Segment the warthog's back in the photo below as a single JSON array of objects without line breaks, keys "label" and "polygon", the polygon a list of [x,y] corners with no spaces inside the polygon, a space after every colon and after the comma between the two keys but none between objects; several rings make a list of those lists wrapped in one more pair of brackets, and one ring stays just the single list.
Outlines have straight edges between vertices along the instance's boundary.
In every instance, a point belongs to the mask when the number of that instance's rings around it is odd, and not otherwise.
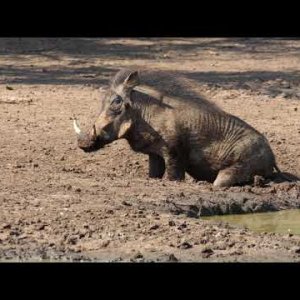
[{"label": "warthog's back", "polygon": [[144,71],[144,70],[139,72],[140,81],[140,85],[138,88],[148,87],[152,89],[157,91],[160,96],[164,96],[175,100],[180,101],[187,106],[195,104],[201,105],[202,108],[206,108],[208,110],[220,110],[215,104],[209,101],[195,89],[200,86],[195,81],[188,79],[186,76],[170,71],[148,70]]}]

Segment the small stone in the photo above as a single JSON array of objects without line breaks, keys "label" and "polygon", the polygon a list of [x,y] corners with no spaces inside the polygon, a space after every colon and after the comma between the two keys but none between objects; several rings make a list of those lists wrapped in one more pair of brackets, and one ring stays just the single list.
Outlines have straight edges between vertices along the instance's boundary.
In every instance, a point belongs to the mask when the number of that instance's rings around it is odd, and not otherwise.
[{"label": "small stone", "polygon": [[11,224],[5,223],[2,225],[3,230],[4,229],[10,229],[11,228]]},{"label": "small stone", "polygon": [[168,225],[171,226],[175,226],[176,225],[174,221],[172,220],[168,222]]},{"label": "small stone", "polygon": [[70,244],[75,245],[76,244],[78,240],[77,236],[69,236],[67,240],[67,243]]},{"label": "small stone", "polygon": [[215,252],[209,247],[206,247],[202,249],[201,253],[212,254]]},{"label": "small stone", "polygon": [[159,228],[159,226],[160,225],[156,224],[152,226],[151,225],[150,230],[155,230]]},{"label": "small stone", "polygon": [[281,86],[284,88],[290,88],[291,87],[289,82],[285,81],[282,81]]},{"label": "small stone", "polygon": [[198,242],[201,244],[206,244],[208,241],[209,240],[205,237],[203,238]]},{"label": "small stone", "polygon": [[106,248],[110,243],[110,241],[108,240],[106,240],[101,243],[101,248]]},{"label": "small stone", "polygon": [[184,221],[184,223],[180,224],[178,227],[179,230],[181,230],[187,227],[187,225]]},{"label": "small stone", "polygon": [[188,249],[193,247],[191,244],[187,242],[183,242],[179,247],[181,249]]},{"label": "small stone", "polygon": [[81,188],[76,188],[75,191],[76,192],[80,193],[81,192]]},{"label": "small stone", "polygon": [[300,254],[300,247],[296,247],[292,248],[292,251],[297,254]]},{"label": "small stone", "polygon": [[123,200],[125,201],[122,201],[122,205],[128,206],[132,206],[132,204],[127,202],[128,201]]},{"label": "small stone", "polygon": [[140,259],[144,258],[142,254],[139,252],[135,254],[133,258],[136,259]]},{"label": "small stone", "polygon": [[233,247],[235,244],[235,242],[231,242],[227,245],[230,247]]},{"label": "small stone", "polygon": [[243,251],[241,250],[235,250],[235,251],[230,254],[233,255],[242,255],[243,253]]},{"label": "small stone", "polygon": [[205,247],[201,252],[203,257],[206,258],[210,257],[214,252],[210,247]]},{"label": "small stone", "polygon": [[177,257],[176,257],[173,253],[169,255],[168,260],[170,262],[178,262],[179,261]]},{"label": "small stone", "polygon": [[46,226],[45,224],[42,224],[37,226],[37,230],[44,230]]},{"label": "small stone", "polygon": [[12,236],[15,235],[15,236],[19,236],[20,234],[20,232],[19,231],[15,229],[16,230],[11,230],[9,234]]}]

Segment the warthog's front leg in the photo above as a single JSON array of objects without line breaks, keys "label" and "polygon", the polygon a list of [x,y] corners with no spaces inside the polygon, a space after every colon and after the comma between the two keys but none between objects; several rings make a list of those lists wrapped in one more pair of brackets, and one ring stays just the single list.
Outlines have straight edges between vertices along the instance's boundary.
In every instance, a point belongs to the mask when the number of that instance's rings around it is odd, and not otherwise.
[{"label": "warthog's front leg", "polygon": [[166,164],[166,168],[167,176],[169,180],[176,180],[180,181],[185,179],[185,160],[176,149],[169,149],[164,151],[164,156]]},{"label": "warthog's front leg", "polygon": [[160,156],[155,154],[149,154],[149,177],[152,178],[162,178],[165,172],[165,163],[164,159]]}]

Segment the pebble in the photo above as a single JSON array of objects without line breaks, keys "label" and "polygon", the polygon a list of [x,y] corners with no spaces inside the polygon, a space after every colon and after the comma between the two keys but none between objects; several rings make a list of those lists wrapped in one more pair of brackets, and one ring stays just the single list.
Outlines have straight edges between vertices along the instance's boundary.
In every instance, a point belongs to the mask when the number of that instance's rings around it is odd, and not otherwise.
[{"label": "pebble", "polygon": [[170,262],[178,262],[179,261],[177,257],[176,257],[173,253],[169,255],[168,260]]},{"label": "pebble", "polygon": [[159,226],[160,225],[156,224],[152,226],[151,225],[150,230],[155,230],[159,228]]},{"label": "pebble", "polygon": [[110,241],[108,240],[106,240],[101,243],[101,248],[106,248],[110,243]]},{"label": "pebble", "polygon": [[67,243],[70,244],[75,245],[76,244],[78,240],[77,236],[69,236],[67,240]]},{"label": "pebble", "polygon": [[44,230],[46,226],[45,224],[42,224],[37,226],[37,230]]},{"label": "pebble", "polygon": [[201,253],[209,254],[213,254],[214,252],[210,247],[206,247],[202,249]]},{"label": "pebble", "polygon": [[4,229],[10,229],[11,228],[11,224],[5,223],[2,225],[3,230]]},{"label": "pebble", "polygon": [[189,249],[193,247],[190,243],[186,242],[182,242],[184,243],[180,244],[178,248],[183,249]]},{"label": "pebble", "polygon": [[178,227],[179,230],[181,230],[187,227],[187,225],[184,221],[184,223],[180,224]]},{"label": "pebble", "polygon": [[168,222],[168,225],[171,226],[175,226],[176,225],[175,222],[171,220],[171,221]]},{"label": "pebble", "polygon": [[128,206],[132,206],[132,204],[124,200],[125,201],[120,202],[122,203],[122,205]]},{"label": "pebble", "polygon": [[294,253],[299,254],[300,254],[300,247],[296,246],[298,247],[295,247],[291,249]]}]

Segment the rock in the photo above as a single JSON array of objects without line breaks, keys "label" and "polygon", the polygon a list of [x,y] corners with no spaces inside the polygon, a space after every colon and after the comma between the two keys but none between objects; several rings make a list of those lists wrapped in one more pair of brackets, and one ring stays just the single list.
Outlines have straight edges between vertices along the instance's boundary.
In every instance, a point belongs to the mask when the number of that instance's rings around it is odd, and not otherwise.
[{"label": "rock", "polygon": [[206,258],[207,258],[214,254],[214,252],[210,247],[206,247],[204,248],[203,248],[201,252],[203,257]]},{"label": "rock", "polygon": [[236,244],[233,240],[233,242],[230,242],[228,245],[230,248],[234,246]]},{"label": "rock", "polygon": [[77,243],[78,239],[76,235],[72,235],[68,237],[66,241],[68,244],[75,245]]},{"label": "rock", "polygon": [[187,227],[187,225],[184,221],[184,223],[180,224],[177,229],[182,230]]},{"label": "rock", "polygon": [[46,226],[45,224],[41,224],[37,226],[37,230],[44,230]]},{"label": "rock", "polygon": [[125,201],[120,202],[122,203],[122,205],[128,206],[132,206],[132,204],[127,202],[128,201],[123,200]]},{"label": "rock", "polygon": [[135,254],[133,258],[136,259],[140,259],[144,258],[141,252],[139,252]]},{"label": "rock", "polygon": [[173,253],[169,255],[168,260],[170,262],[178,262],[179,261],[177,257],[176,257]]},{"label": "rock", "polygon": [[281,85],[283,88],[287,88],[287,89],[291,88],[290,83],[287,81],[283,81],[282,80]]},{"label": "rock", "polygon": [[172,220],[168,222],[168,225],[171,226],[175,226],[176,225],[174,221]]},{"label": "rock", "polygon": [[71,190],[72,189],[72,185],[69,184],[66,186],[67,190]]},{"label": "rock", "polygon": [[11,224],[8,223],[4,223],[2,226],[3,229],[10,229],[11,228]]},{"label": "rock", "polygon": [[186,242],[182,242],[184,243],[180,244],[178,248],[183,249],[189,249],[193,247],[190,243]]},{"label": "rock", "polygon": [[110,240],[106,240],[102,242],[100,246],[101,248],[105,248],[110,244]]},{"label": "rock", "polygon": [[159,226],[160,225],[156,224],[152,226],[151,225],[150,230],[155,230],[159,228]]},{"label": "rock", "polygon": [[240,250],[236,250],[229,254],[232,255],[242,255],[243,253],[243,251],[239,249]]},{"label": "rock", "polygon": [[292,251],[297,254],[300,254],[300,247],[297,246],[297,247],[292,248]]},{"label": "rock", "polygon": [[215,252],[209,247],[204,247],[201,252],[201,253],[205,253],[212,254]]}]

